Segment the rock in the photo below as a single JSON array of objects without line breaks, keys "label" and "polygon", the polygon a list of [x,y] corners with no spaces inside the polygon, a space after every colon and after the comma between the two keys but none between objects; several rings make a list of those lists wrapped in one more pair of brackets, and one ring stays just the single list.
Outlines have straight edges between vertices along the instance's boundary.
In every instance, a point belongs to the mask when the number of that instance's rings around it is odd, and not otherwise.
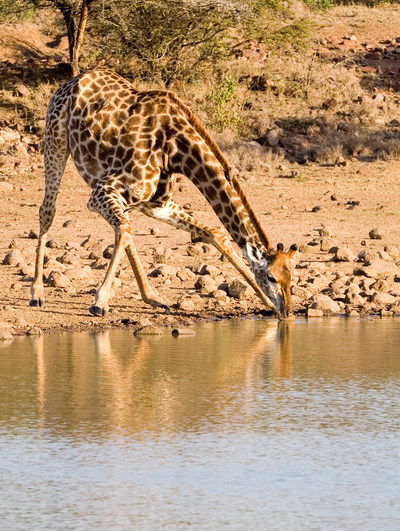
[{"label": "rock", "polygon": [[21,266],[25,265],[25,260],[20,250],[16,249],[14,249],[5,255],[5,256],[3,260],[3,264],[5,265],[16,266]]},{"label": "rock", "polygon": [[392,259],[390,255],[385,251],[379,251],[378,255],[381,260],[390,261]]},{"label": "rock", "polygon": [[291,295],[296,296],[300,299],[304,301],[310,298],[312,295],[311,291],[304,287],[301,287],[293,284],[291,287]]},{"label": "rock", "polygon": [[80,260],[72,253],[68,251],[66,251],[61,257],[57,257],[56,260],[65,265],[67,265],[80,266],[81,264]]},{"label": "rock", "polygon": [[64,272],[64,276],[71,280],[77,281],[81,280],[85,280],[90,282],[94,282],[93,274],[91,269],[88,265],[83,267],[76,267],[68,269]]},{"label": "rock", "polygon": [[320,236],[323,237],[332,237],[334,232],[333,228],[331,226],[323,225],[322,226],[318,231]]},{"label": "rock", "polygon": [[207,275],[203,276],[200,276],[196,281],[194,287],[199,291],[200,291],[205,294],[208,294],[212,292],[217,290],[217,285],[215,281],[211,276]]},{"label": "rock", "polygon": [[183,311],[189,311],[187,312],[194,311],[196,307],[195,302],[191,299],[193,298],[184,298],[177,302],[177,304],[178,308]]},{"label": "rock", "polygon": [[384,251],[388,253],[391,258],[396,259],[399,255],[399,250],[396,246],[392,245],[385,245],[384,247]]},{"label": "rock", "polygon": [[322,310],[324,314],[326,313],[331,314],[335,314],[340,313],[340,307],[338,303],[330,298],[328,295],[319,294],[314,296],[314,302],[310,308],[315,309]]},{"label": "rock", "polygon": [[336,243],[335,241],[329,238],[325,237],[323,237],[320,241],[320,250],[323,252],[329,252],[334,246],[335,248]]},{"label": "rock", "polygon": [[60,244],[56,241],[52,239],[51,239],[46,242],[46,247],[49,248],[54,249],[58,249],[60,248]]},{"label": "rock", "polygon": [[335,261],[353,262],[355,260],[355,256],[354,254],[349,248],[345,247],[338,247],[336,250],[334,258]]},{"label": "rock", "polygon": [[248,289],[248,285],[243,282],[239,280],[233,280],[227,284],[227,292],[230,297],[233,297],[238,299],[244,296],[245,296],[246,292]]},{"label": "rock", "polygon": [[76,219],[70,219],[65,221],[62,226],[65,228],[72,227],[76,227],[77,225],[78,224]]},{"label": "rock", "polygon": [[396,297],[393,296],[387,293],[376,292],[373,296],[372,299],[375,304],[382,305],[392,304],[396,302]]},{"label": "rock", "polygon": [[166,248],[160,245],[154,249],[153,259],[155,263],[163,264],[167,263],[167,260],[171,257],[172,253],[172,251],[170,248]]},{"label": "rock", "polygon": [[351,317],[359,317],[359,313],[354,309],[352,309],[348,312],[348,316]]},{"label": "rock", "polygon": [[162,264],[157,268],[152,271],[149,275],[151,277],[155,277],[164,276],[162,277],[175,276],[177,273],[177,269],[173,266],[165,264]]},{"label": "rock", "polygon": [[388,282],[386,280],[382,279],[379,279],[371,285],[370,288],[376,291],[381,292],[387,292],[389,288]]},{"label": "rock", "polygon": [[204,264],[201,268],[199,272],[200,275],[210,275],[215,277],[216,276],[220,273],[220,269],[212,265],[208,264]]},{"label": "rock", "polygon": [[212,293],[212,297],[216,300],[221,303],[223,303],[227,302],[228,299],[227,292],[221,289],[218,289]]},{"label": "rock", "polygon": [[369,233],[369,237],[372,239],[383,239],[384,237],[384,232],[379,228],[373,228]]},{"label": "rock", "polygon": [[60,262],[53,258],[49,258],[48,256],[45,256],[44,261],[44,265],[46,269],[53,269],[57,270],[62,269],[62,270],[66,269],[67,266],[66,266]]},{"label": "rock", "polygon": [[43,334],[43,330],[40,327],[34,326],[27,331],[27,335],[41,335]]},{"label": "rock", "polygon": [[180,270],[176,273],[176,274],[179,279],[183,281],[192,281],[195,279],[196,275],[188,268],[184,268]]},{"label": "rock", "polygon": [[192,336],[196,334],[197,333],[193,330],[189,328],[175,328],[172,330],[172,334],[174,337],[183,336]]},{"label": "rock", "polygon": [[15,142],[20,140],[20,134],[18,131],[11,129],[3,129],[5,130],[0,130],[0,146],[2,146],[5,144],[11,144]]},{"label": "rock", "polygon": [[32,229],[30,229],[28,236],[29,239],[38,239],[38,237],[39,237],[37,232]]},{"label": "rock", "polygon": [[103,257],[107,259],[111,259],[113,255],[115,245],[114,244],[110,244],[104,249],[103,253]]},{"label": "rock", "polygon": [[0,341],[2,341],[13,340],[13,336],[10,330],[9,329],[1,328],[0,329]]},{"label": "rock", "polygon": [[301,244],[299,247],[299,252],[305,254],[309,254],[317,252],[318,249],[313,245],[305,244]]},{"label": "rock", "polygon": [[353,274],[357,276],[362,275],[371,278],[376,278],[393,274],[395,266],[392,262],[387,262],[379,260],[375,260],[368,263],[371,265],[367,265],[360,267],[358,267],[353,270]]},{"label": "rock", "polygon": [[[101,257],[98,257],[91,265],[92,268],[95,269],[105,269],[108,267],[109,263],[107,260]],[[91,254],[92,256],[92,253]]]},{"label": "rock", "polygon": [[29,265],[25,265],[21,267],[21,269],[17,273],[25,277],[33,277],[34,275],[34,270],[35,272],[34,266]]},{"label": "rock", "polygon": [[319,318],[323,317],[323,311],[319,309],[308,308],[307,311],[307,317],[310,318]]},{"label": "rock", "polygon": [[93,236],[89,235],[82,241],[81,246],[87,248],[95,243]]},{"label": "rock", "polygon": [[14,90],[16,95],[20,97],[30,98],[32,97],[32,93],[30,89],[25,85],[21,84],[17,84]]},{"label": "rock", "polygon": [[134,335],[138,337],[140,336],[144,336],[148,335],[153,336],[159,336],[163,335],[163,333],[160,329],[153,325],[149,324],[142,327],[138,329],[134,332]]},{"label": "rock", "polygon": [[365,302],[365,299],[358,294],[356,293],[348,293],[346,296],[345,302],[355,306],[363,306]]},{"label": "rock", "polygon": [[363,250],[359,253],[358,254],[358,258],[363,261],[365,265],[369,265],[370,262],[379,258],[379,257],[378,253],[371,250]]},{"label": "rock", "polygon": [[211,245],[202,242],[198,242],[196,243],[188,246],[187,250],[187,254],[194,257],[204,255],[212,256],[216,256],[220,254],[219,253],[216,248]]},{"label": "rock", "polygon": [[65,275],[62,273],[58,271],[51,271],[47,281],[50,287],[62,288],[66,288],[71,286],[71,282],[69,278]]},{"label": "rock", "polygon": [[13,190],[13,186],[12,184],[7,182],[1,181],[0,184],[0,192],[12,192]]}]

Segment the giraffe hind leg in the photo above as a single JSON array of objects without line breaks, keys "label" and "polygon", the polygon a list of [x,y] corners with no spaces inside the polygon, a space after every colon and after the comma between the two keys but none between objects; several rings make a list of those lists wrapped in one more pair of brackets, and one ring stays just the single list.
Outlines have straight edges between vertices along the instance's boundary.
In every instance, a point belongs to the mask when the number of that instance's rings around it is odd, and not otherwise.
[{"label": "giraffe hind leg", "polygon": [[169,311],[169,307],[165,304],[156,292],[150,285],[133,242],[132,231],[128,216],[124,211],[125,207],[121,198],[117,192],[102,182],[97,185],[94,189],[88,203],[89,210],[97,211],[113,227],[115,234],[115,248],[103,281],[96,293],[94,303],[89,309],[91,314],[97,316],[105,316],[109,308],[109,301],[111,293],[111,288],[113,280],[124,251],[126,252],[140,289],[141,295],[145,303],[149,304],[153,307],[161,307]]},{"label": "giraffe hind leg", "polygon": [[43,282],[43,264],[47,234],[52,224],[56,209],[56,200],[58,193],[61,180],[69,154],[68,142],[67,137],[66,124],[59,123],[57,129],[57,136],[52,133],[52,120],[48,117],[46,125],[46,135],[44,151],[45,173],[45,194],[44,199],[39,211],[40,228],[38,244],[36,252],[35,269],[34,278],[31,287],[31,295],[30,306],[45,307],[45,302]]}]

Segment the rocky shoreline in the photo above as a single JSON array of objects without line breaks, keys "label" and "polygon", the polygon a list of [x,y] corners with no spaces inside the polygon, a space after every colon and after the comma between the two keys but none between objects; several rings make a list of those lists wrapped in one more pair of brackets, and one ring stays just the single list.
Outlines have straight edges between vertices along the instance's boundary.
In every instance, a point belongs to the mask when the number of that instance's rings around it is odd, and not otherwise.
[{"label": "rocky shoreline", "polygon": [[[201,243],[189,244],[174,252],[170,248],[160,244],[147,249],[143,259],[148,262],[149,278],[158,291],[171,299],[174,291],[180,293],[173,304],[170,314],[146,308],[138,295],[125,306],[118,296],[119,292],[137,292],[128,264],[124,264],[116,277],[113,288],[115,299],[111,299],[111,312],[106,318],[94,318],[82,309],[83,318],[77,321],[68,317],[68,306],[80,299],[86,304],[92,297],[103,276],[112,252],[112,246],[104,246],[103,240],[87,237],[80,244],[68,243],[64,245],[53,239],[48,240],[45,262],[45,291],[48,302],[46,309],[29,308],[27,297],[24,312],[12,312],[12,317],[0,323],[0,338],[6,340],[21,334],[37,335],[47,331],[62,331],[96,330],[112,327],[127,327],[133,331],[142,330],[142,335],[153,328],[179,328],[209,320],[236,318],[274,317],[273,313],[265,309],[252,290],[212,246]],[[400,254],[397,246],[386,244],[383,230],[378,228],[370,229],[369,238],[361,241],[359,251],[336,243],[334,231],[325,225],[317,230],[313,239],[300,246],[293,276],[292,291],[294,315],[310,318],[339,315],[361,318],[372,315],[390,317],[400,314]],[[31,230],[25,241],[32,243],[24,250],[19,242],[12,240],[1,260],[1,268],[6,270],[18,280],[11,285],[11,292],[23,286],[26,296],[33,273],[33,251],[38,236]],[[53,321],[51,314],[62,305],[67,318]],[[2,310],[12,310],[6,304]]]}]

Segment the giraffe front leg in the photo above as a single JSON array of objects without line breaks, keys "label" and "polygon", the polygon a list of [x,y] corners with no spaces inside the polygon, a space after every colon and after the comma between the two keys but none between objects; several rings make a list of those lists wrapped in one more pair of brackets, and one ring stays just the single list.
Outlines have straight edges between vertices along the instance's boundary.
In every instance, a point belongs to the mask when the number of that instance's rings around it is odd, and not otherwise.
[{"label": "giraffe front leg", "polygon": [[133,244],[129,244],[125,250],[136,279],[140,290],[141,296],[144,302],[155,308],[159,307],[164,309],[170,314],[170,308],[161,298],[153,287],[149,283],[136,249]]},{"label": "giraffe front leg", "polygon": [[211,244],[219,250],[231,263],[245,279],[253,289],[257,295],[269,309],[275,309],[272,303],[266,296],[257,283],[253,274],[236,252],[232,246],[228,238],[224,233],[223,229],[219,228],[211,228],[191,216],[172,200],[170,200],[161,207],[157,206],[153,206],[149,203],[143,206],[142,211],[150,216],[163,221],[174,226],[188,231],[192,234]]}]

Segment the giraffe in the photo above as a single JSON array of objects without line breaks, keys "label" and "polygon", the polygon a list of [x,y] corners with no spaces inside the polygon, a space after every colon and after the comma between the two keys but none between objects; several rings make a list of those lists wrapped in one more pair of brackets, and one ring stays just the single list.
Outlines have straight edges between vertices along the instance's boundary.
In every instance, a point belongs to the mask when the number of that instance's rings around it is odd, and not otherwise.
[{"label": "giraffe", "polygon": [[[87,207],[102,216],[113,228],[115,235],[114,251],[103,281],[97,291],[94,304],[88,309],[93,316],[107,315],[112,282],[122,256],[125,251],[137,281],[143,301],[155,308],[170,309],[149,282],[133,242],[133,231],[128,212],[136,209],[149,216],[190,232],[193,236],[216,247],[243,276],[266,306],[275,310],[280,319],[290,315],[291,303],[290,292],[292,263],[298,246],[292,245],[286,253],[282,244],[273,249],[237,178],[236,173],[202,124],[174,93],[164,90],[137,91],[129,81],[105,67],[97,67],[70,79],[57,90],[50,101],[46,117],[44,153],[45,171],[45,196],[39,211],[40,228],[30,306],[45,306],[43,282],[43,262],[47,234],[53,222],[58,191],[67,160],[70,155],[79,173],[92,190]],[[226,229],[210,226],[196,219],[176,203],[173,198],[175,174],[182,174],[192,181],[205,197]],[[250,269],[234,250],[227,232],[241,249]]]}]

